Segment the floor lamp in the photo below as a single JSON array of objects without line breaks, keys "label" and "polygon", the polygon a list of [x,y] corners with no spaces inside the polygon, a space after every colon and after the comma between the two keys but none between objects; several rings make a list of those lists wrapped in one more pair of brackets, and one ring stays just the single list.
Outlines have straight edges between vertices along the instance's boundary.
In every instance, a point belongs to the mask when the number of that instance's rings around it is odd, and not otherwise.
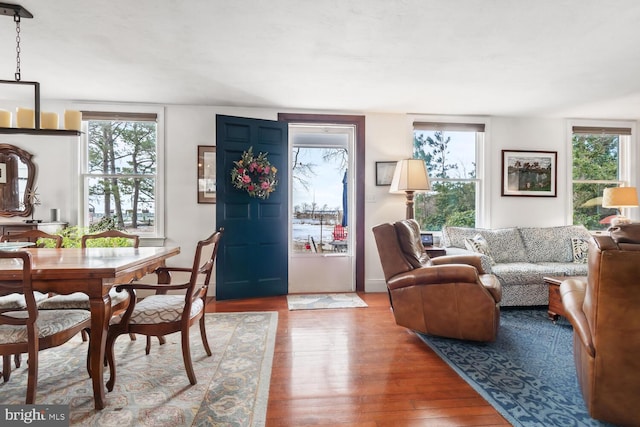
[{"label": "floor lamp", "polygon": [[425,161],[421,159],[404,159],[397,162],[390,188],[390,193],[399,193],[404,192],[406,195],[406,219],[414,219],[414,192],[422,192],[431,190],[430,183],[426,167]]},{"label": "floor lamp", "polygon": [[613,187],[609,188],[605,188],[603,192],[602,207],[605,208],[616,208],[620,214],[611,220],[611,226],[631,223],[630,219],[622,215],[622,209],[628,207],[638,207],[639,204],[637,191],[635,187]]}]

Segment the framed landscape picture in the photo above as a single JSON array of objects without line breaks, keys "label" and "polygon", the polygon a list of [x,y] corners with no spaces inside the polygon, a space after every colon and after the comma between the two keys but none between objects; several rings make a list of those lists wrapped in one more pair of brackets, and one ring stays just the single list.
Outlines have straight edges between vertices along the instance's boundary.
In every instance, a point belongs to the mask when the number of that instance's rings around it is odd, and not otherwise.
[{"label": "framed landscape picture", "polygon": [[198,148],[198,203],[216,203],[216,147],[199,145]]},{"label": "framed landscape picture", "polygon": [[553,151],[533,151],[511,150],[502,150],[502,196],[552,197],[557,197],[557,152]]}]

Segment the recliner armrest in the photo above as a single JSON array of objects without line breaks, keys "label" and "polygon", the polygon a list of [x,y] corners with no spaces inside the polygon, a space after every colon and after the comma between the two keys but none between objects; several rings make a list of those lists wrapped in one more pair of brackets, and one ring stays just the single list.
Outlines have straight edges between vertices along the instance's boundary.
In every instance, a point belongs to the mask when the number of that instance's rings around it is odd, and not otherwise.
[{"label": "recliner armrest", "polygon": [[583,305],[585,296],[586,284],[584,281],[576,279],[566,279],[560,285],[560,291],[562,302],[566,315],[573,327],[574,331],[580,339],[591,357],[595,356],[595,350],[591,334],[587,320],[583,310]]},{"label": "recliner armrest", "polygon": [[484,274],[489,273],[482,268],[481,258],[479,255],[447,255],[435,258],[431,258],[432,265],[458,264],[462,264],[469,265],[475,267],[479,274]]},{"label": "recliner armrest", "polygon": [[420,285],[428,286],[433,284],[454,283],[456,282],[469,283],[479,282],[478,273],[477,269],[473,266],[462,264],[450,264],[446,265],[434,265],[417,268],[413,270],[396,275],[387,281],[387,285],[390,290],[406,287]]}]

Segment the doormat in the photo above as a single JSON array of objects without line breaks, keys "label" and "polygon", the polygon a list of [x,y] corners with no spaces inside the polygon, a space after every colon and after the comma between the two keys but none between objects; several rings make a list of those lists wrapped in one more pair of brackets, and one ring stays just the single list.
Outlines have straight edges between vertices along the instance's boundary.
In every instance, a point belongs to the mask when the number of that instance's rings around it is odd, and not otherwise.
[{"label": "doormat", "polygon": [[287,295],[288,307],[289,310],[303,310],[324,309],[347,308],[369,307],[356,293],[344,293],[340,294],[334,293],[332,294],[313,294]]}]

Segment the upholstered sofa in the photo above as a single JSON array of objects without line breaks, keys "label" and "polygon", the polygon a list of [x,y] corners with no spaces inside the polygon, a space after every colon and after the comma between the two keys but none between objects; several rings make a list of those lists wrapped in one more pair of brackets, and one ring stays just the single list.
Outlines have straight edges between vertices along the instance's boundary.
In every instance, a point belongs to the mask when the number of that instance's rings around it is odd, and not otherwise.
[{"label": "upholstered sofa", "polygon": [[548,304],[548,287],[544,284],[543,276],[587,276],[587,248],[591,234],[584,226],[535,227],[519,227],[496,229],[487,229],[445,226],[442,231],[441,243],[446,249],[447,255],[477,253],[481,254],[482,265],[486,272],[494,274],[502,284],[502,306],[531,306]]}]

